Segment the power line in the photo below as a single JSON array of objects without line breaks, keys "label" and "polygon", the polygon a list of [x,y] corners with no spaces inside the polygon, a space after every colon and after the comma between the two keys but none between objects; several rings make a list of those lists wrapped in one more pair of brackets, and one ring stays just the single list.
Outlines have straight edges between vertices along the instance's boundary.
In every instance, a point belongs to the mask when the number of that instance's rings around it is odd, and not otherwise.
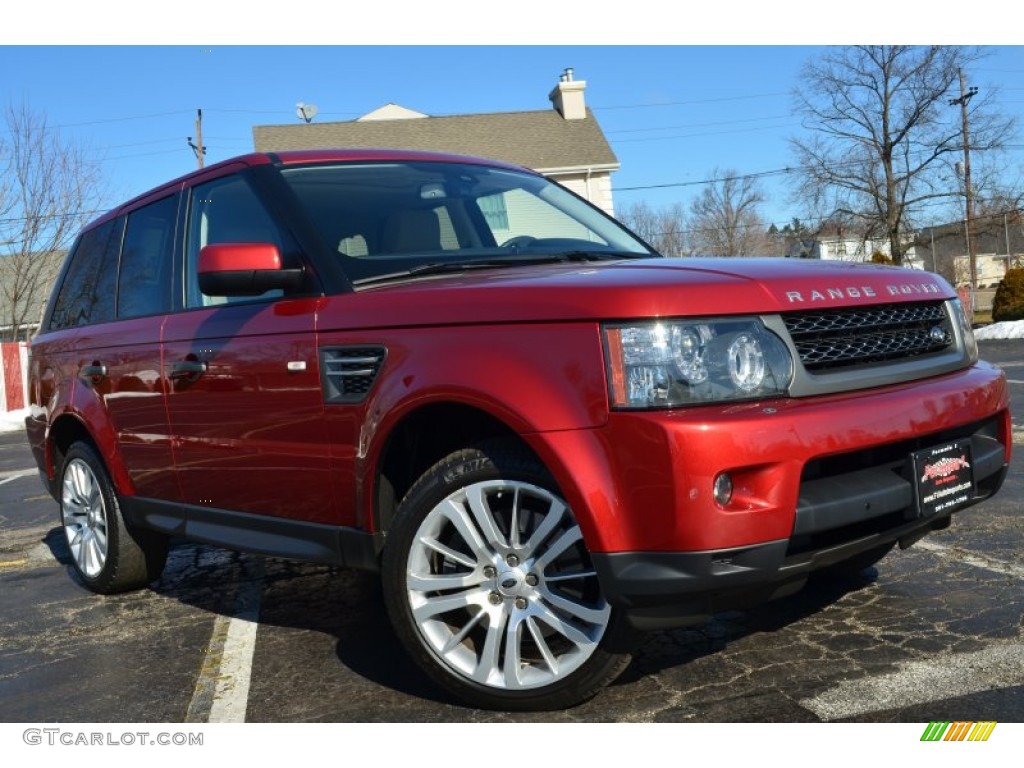
[{"label": "power line", "polygon": [[788,96],[789,92],[773,92],[740,96],[710,98],[706,99],[677,101],[655,102],[621,105],[599,106],[592,106],[591,109],[598,110],[636,109],[643,108],[688,105],[694,105],[738,101],[760,98],[783,96]]},{"label": "power line", "polygon": [[75,123],[70,123],[48,126],[50,128],[58,128],[79,127],[102,124],[107,124],[111,123],[170,116],[172,115],[187,114],[188,110],[176,110],[166,112],[105,119]]},{"label": "power line", "polygon": [[20,217],[4,218],[0,219],[0,223],[5,223],[20,222],[32,220],[45,220],[61,218],[66,218],[86,216],[104,213],[112,209],[98,209],[89,211],[81,211],[25,217]]},{"label": "power line", "polygon": [[604,131],[604,133],[609,134],[632,133],[653,131],[710,127],[743,123],[758,122],[764,120],[771,120],[786,119],[793,115],[778,115],[774,116],[735,120],[685,124],[681,125],[661,126],[646,128],[620,129],[616,130]]},{"label": "power line", "polygon": [[642,142],[660,141],[702,137],[702,136],[757,132],[774,129],[791,127],[795,123],[786,123],[786,124],[763,126],[723,131],[681,134],[666,136],[658,136],[628,139],[618,139],[615,144]]},{"label": "power line", "polygon": [[615,187],[616,192],[652,189],[694,186],[709,184],[725,181],[752,179],[790,173],[797,169],[788,167],[746,174],[741,174],[724,177],[705,179],[701,180],[625,187]]}]

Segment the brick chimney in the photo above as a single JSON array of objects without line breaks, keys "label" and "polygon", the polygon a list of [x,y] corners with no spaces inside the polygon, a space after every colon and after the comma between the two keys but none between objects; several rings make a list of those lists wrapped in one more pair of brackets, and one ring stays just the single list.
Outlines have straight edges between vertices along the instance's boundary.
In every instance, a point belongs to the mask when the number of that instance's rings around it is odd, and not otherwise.
[{"label": "brick chimney", "polygon": [[557,111],[567,120],[586,119],[584,92],[586,85],[586,81],[574,81],[572,68],[566,68],[562,74],[556,87],[550,92],[549,97]]}]

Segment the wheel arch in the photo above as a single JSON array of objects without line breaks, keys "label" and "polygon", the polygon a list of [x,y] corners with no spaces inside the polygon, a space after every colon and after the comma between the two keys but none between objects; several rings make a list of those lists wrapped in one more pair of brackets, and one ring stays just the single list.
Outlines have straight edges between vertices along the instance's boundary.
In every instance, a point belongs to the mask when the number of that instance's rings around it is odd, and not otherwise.
[{"label": "wheel arch", "polygon": [[134,492],[127,470],[115,449],[106,451],[104,446],[116,446],[116,439],[109,424],[105,425],[110,435],[95,434],[81,414],[69,409],[56,417],[49,428],[46,441],[47,474],[53,494],[59,481],[58,475],[63,461],[63,457],[75,442],[81,441],[90,445],[104,464],[118,493],[130,495]]},{"label": "wheel arch", "polygon": [[372,526],[375,531],[386,531],[392,522],[398,504],[419,477],[438,461],[455,451],[492,440],[500,440],[519,445],[533,452],[529,445],[515,429],[506,422],[478,407],[454,401],[440,401],[420,406],[403,415],[393,426],[385,438],[373,472],[372,511]]}]

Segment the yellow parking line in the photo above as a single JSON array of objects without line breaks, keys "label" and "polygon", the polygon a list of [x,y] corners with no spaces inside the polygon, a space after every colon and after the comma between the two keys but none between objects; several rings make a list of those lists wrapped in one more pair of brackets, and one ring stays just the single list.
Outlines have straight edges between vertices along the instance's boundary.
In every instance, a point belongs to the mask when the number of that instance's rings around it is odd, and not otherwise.
[{"label": "yellow parking line", "polygon": [[29,561],[26,559],[19,559],[21,560],[0,561],[0,568],[13,568],[25,565]]}]

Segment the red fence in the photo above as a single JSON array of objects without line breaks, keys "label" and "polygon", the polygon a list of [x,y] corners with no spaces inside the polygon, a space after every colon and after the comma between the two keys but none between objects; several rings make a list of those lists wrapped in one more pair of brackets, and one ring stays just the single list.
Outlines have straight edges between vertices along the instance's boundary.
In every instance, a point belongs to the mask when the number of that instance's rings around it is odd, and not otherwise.
[{"label": "red fence", "polygon": [[2,353],[2,365],[0,365],[0,412],[19,410],[28,406],[27,376],[28,366],[28,342],[23,342],[0,343],[0,353]]}]

